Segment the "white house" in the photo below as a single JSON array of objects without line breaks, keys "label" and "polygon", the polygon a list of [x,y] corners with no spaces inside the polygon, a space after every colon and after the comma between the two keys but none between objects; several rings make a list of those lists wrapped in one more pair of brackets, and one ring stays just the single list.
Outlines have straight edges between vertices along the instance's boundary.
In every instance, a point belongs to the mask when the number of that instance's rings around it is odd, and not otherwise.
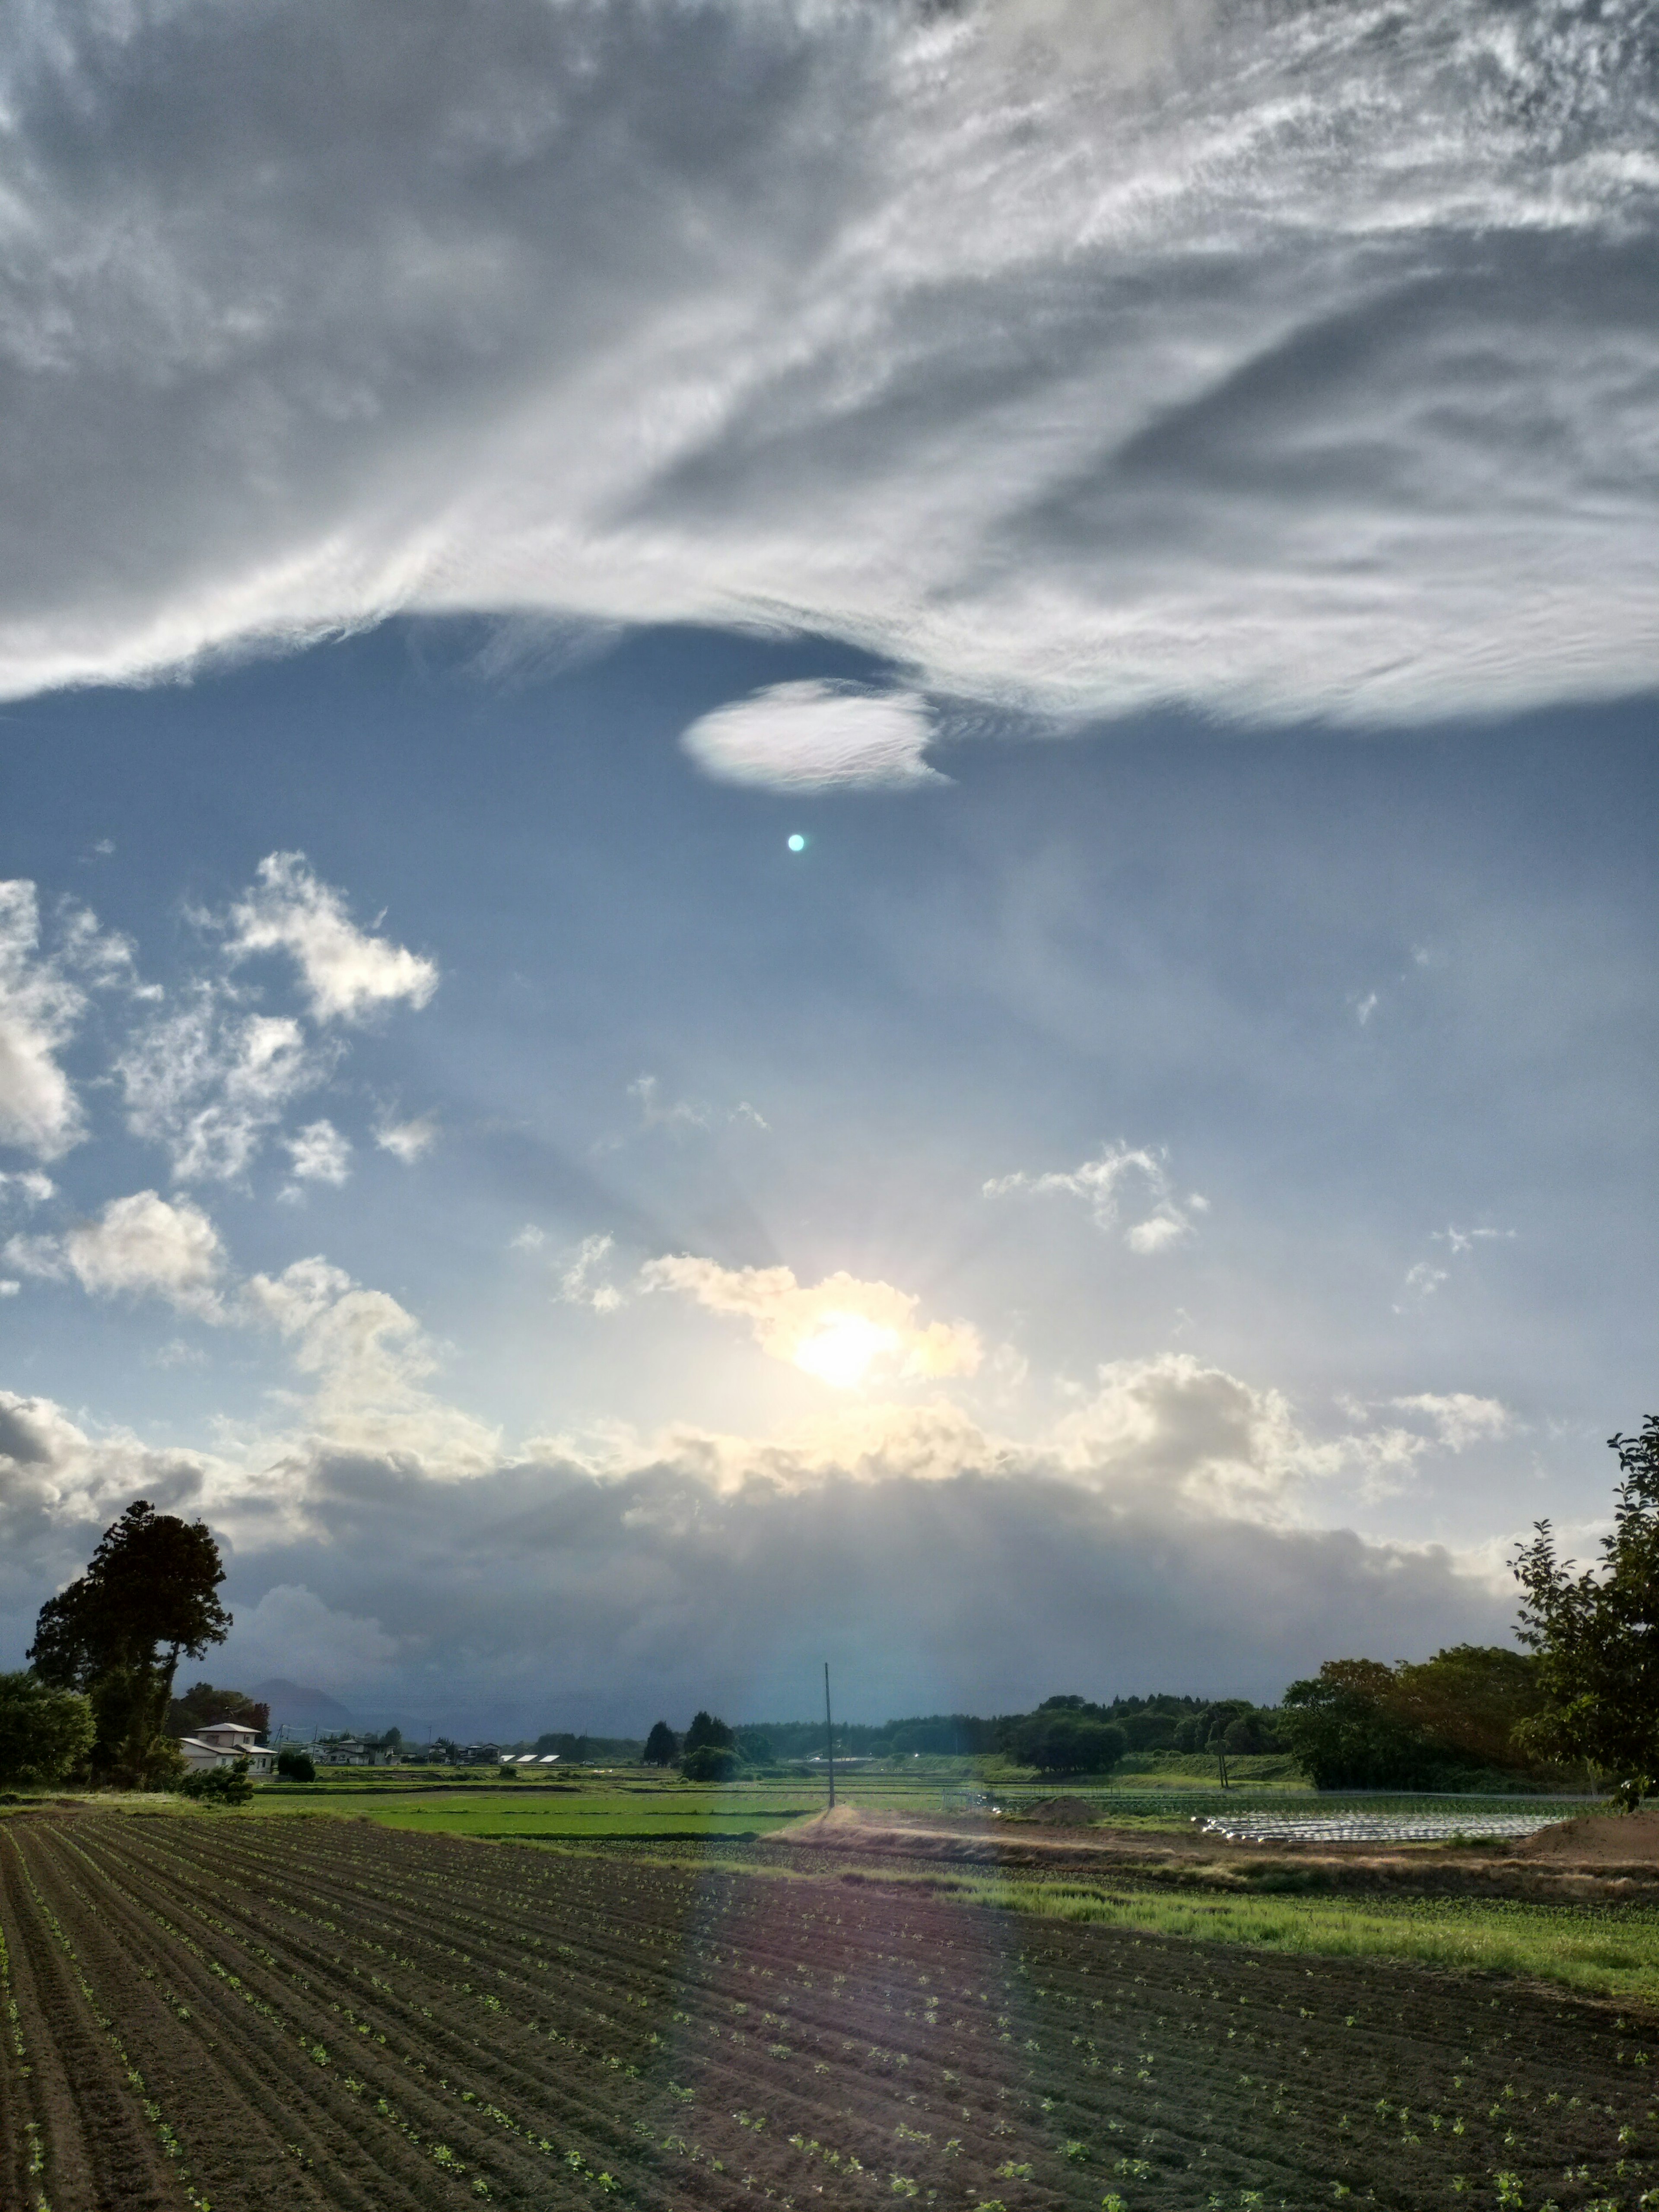
[{"label": "white house", "polygon": [[202,1771],[232,1764],[238,1757],[247,1757],[249,1778],[269,1777],[274,1770],[276,1753],[272,1747],[259,1743],[257,1730],[233,1722],[226,1721],[206,1724],[193,1735],[182,1738],[179,1747],[191,1771]]}]

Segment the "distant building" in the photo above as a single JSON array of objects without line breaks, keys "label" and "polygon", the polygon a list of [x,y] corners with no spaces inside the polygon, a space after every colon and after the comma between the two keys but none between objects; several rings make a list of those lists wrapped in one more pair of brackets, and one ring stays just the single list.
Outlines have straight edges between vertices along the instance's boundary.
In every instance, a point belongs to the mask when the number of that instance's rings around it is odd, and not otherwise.
[{"label": "distant building", "polygon": [[325,1765],[388,1765],[394,1763],[398,1754],[395,1747],[370,1744],[354,1736],[319,1741],[310,1750],[315,1764]]},{"label": "distant building", "polygon": [[179,1747],[191,1772],[199,1772],[233,1764],[239,1757],[247,1757],[249,1778],[268,1777],[273,1772],[276,1753],[271,1747],[260,1744],[255,1729],[229,1720],[204,1725],[195,1735],[181,1738]]}]

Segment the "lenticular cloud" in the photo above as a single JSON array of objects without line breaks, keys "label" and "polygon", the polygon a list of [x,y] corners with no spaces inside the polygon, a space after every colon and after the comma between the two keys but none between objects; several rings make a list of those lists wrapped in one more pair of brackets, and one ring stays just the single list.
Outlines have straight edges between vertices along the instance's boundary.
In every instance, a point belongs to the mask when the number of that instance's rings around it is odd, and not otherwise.
[{"label": "lenticular cloud", "polygon": [[443,0],[210,9],[178,3],[137,11],[40,5],[13,18],[0,86],[6,179],[0,303],[0,691],[155,673],[242,640],[304,637],[396,610],[493,611],[610,626],[672,619],[811,631],[873,649],[933,693],[1073,716],[1175,698],[1232,713],[1408,718],[1638,688],[1659,676],[1659,451],[1651,434],[1659,346],[1659,110],[1650,0],[989,0],[945,10],[867,0],[516,0],[459,14]]}]

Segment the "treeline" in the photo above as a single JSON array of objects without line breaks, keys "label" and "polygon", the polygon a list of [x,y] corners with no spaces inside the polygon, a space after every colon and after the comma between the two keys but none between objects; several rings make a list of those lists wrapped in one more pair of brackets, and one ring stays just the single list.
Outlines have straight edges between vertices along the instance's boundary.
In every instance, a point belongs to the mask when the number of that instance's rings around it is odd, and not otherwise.
[{"label": "treeline", "polygon": [[[1131,1752],[1175,1750],[1246,1755],[1280,1750],[1276,1713],[1242,1699],[1210,1700],[1172,1694],[1119,1698],[1104,1704],[1067,1693],[1049,1698],[1030,1711],[988,1717],[962,1713],[911,1717],[880,1724],[837,1723],[833,1733],[837,1758],[884,1759],[924,1756],[1000,1758],[1048,1773],[1107,1773]],[[678,1767],[694,1779],[721,1779],[738,1771],[823,1757],[827,1747],[822,1722],[771,1722],[733,1727],[702,1711],[681,1736],[665,1721],[656,1723],[644,1747],[646,1764]]]},{"label": "treeline", "polygon": [[1327,1661],[1315,1677],[1290,1685],[1278,1720],[1279,1735],[1309,1778],[1318,1789],[1458,1790],[1485,1781],[1509,1784],[1577,1778],[1537,1757],[1538,1724],[1548,1702],[1539,1658],[1505,1648],[1460,1645],[1443,1650],[1428,1661],[1391,1665],[1365,1658]]}]

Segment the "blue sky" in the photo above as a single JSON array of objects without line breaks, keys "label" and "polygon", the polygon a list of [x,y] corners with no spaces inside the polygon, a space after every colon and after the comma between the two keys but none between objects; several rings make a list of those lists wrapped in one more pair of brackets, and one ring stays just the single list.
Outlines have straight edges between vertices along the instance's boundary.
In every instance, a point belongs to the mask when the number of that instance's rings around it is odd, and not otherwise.
[{"label": "blue sky", "polygon": [[1507,1632],[1506,1550],[1540,1512],[1587,1542],[1610,1491],[1606,1435],[1650,1410],[1654,1050],[1653,189],[1637,10],[1588,19],[1468,4],[1413,10],[989,7],[947,19],[845,9],[509,8],[464,52],[420,9],[378,74],[332,15],[329,117],[313,112],[298,14],[175,9],[19,46],[8,143],[30,225],[0,317],[11,490],[0,568],[0,1663],[18,1663],[37,1607],[135,1494],[205,1513],[225,1541],[237,1627],[207,1672],[316,1682],[368,1716],[499,1730],[803,1711],[826,1652],[863,1716],[1161,1686],[1264,1694],[1339,1652],[1395,1657]]}]

